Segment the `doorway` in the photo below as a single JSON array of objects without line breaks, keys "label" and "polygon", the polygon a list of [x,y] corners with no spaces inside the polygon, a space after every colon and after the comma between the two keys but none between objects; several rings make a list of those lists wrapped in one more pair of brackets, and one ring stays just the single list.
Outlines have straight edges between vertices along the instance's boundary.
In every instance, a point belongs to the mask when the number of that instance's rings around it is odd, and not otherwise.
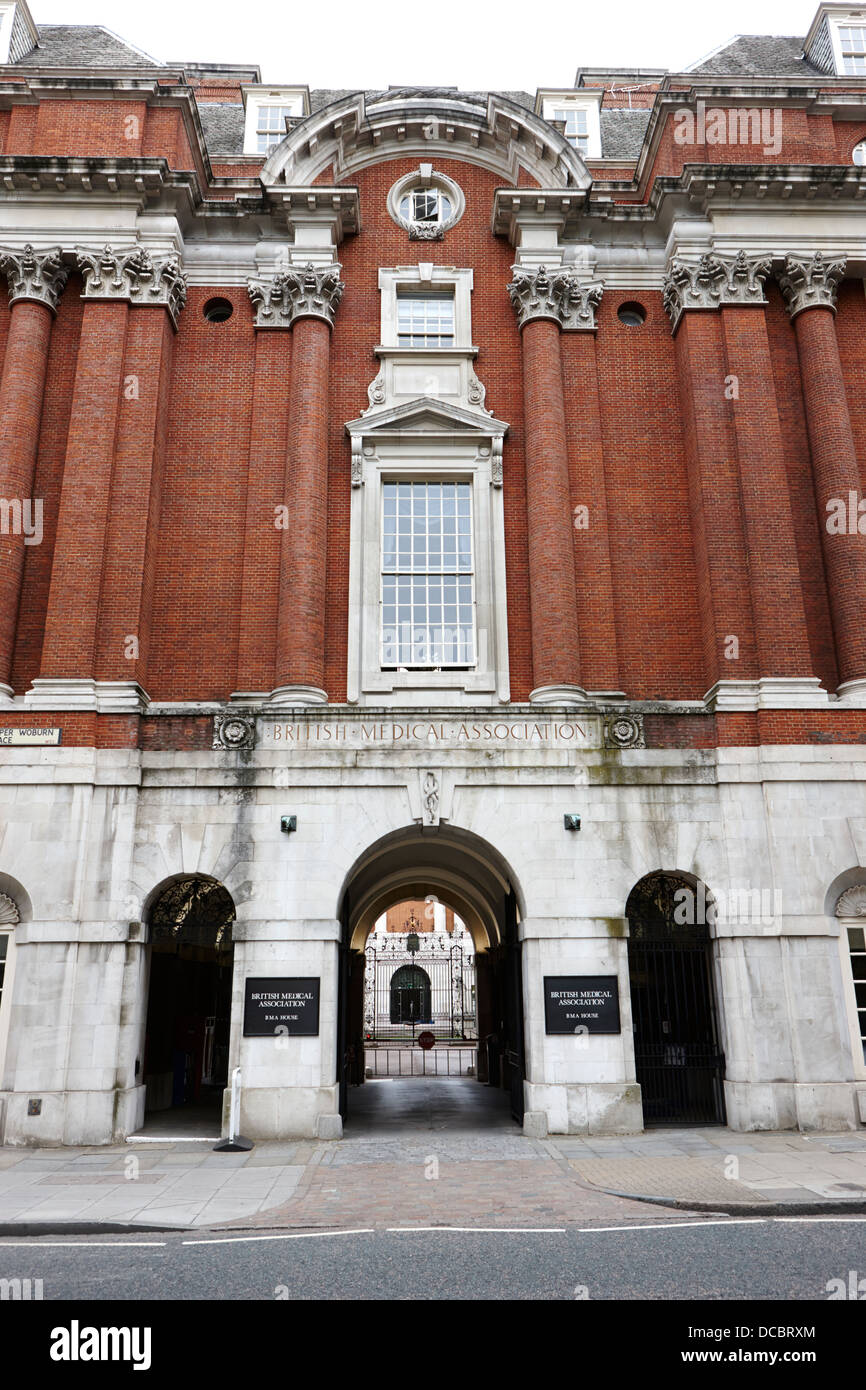
[{"label": "doorway", "polygon": [[232,924],[236,913],[231,896],[219,882],[201,877],[185,877],[173,883],[159,893],[150,910],[150,970],[144,1060],[147,1113],[181,1110],[190,1117],[222,1112],[223,1092],[227,1086],[233,962]]},{"label": "doorway", "polygon": [[703,884],[687,875],[655,873],[642,879],[630,893],[626,910],[630,930],[628,952],[637,1081],[641,1086],[645,1125],[712,1125],[725,1123],[724,1086],[725,1059],[720,1045],[710,928],[715,912],[713,900]]},{"label": "doorway", "polygon": [[[369,1128],[379,1118],[390,1127],[419,1106],[435,1109],[450,1087],[448,1111],[463,1118],[474,1106],[480,1119],[497,1111],[522,1124],[525,1067],[519,901],[510,871],[490,845],[467,832],[443,826],[433,831],[416,826],[384,838],[361,857],[348,877],[341,895],[341,939],[337,1053],[341,1115],[350,1125],[354,1113]],[[379,1105],[372,1092],[379,1086],[391,1085],[389,1106]],[[498,1099],[481,1094],[481,1086],[497,1093]],[[421,1102],[422,1084],[429,1099]]]}]

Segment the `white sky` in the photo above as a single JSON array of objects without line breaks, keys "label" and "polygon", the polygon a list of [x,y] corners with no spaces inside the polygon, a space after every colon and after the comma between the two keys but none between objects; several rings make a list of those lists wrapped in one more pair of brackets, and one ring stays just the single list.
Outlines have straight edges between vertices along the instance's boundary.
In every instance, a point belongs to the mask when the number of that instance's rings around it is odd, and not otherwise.
[{"label": "white sky", "polygon": [[393,85],[455,85],[464,89],[524,89],[532,93],[540,86],[571,86],[578,66],[634,66],[682,69],[739,33],[805,35],[819,0],[728,0],[722,4],[701,5],[693,0],[622,0],[604,5],[548,0],[538,6],[504,0],[331,0],[314,7],[270,0],[148,0],[135,6],[115,0],[31,0],[32,17],[39,23],[103,24],[161,61],[258,63],[265,81],[306,84],[312,87],[378,88]]}]

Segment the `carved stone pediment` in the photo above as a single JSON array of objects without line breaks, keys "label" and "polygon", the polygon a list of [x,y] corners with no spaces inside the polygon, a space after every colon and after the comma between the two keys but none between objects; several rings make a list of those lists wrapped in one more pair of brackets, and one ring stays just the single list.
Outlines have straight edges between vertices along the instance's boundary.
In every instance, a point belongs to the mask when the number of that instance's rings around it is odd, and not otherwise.
[{"label": "carved stone pediment", "polygon": [[351,439],[352,457],[352,487],[363,486],[364,458],[375,454],[377,442],[398,440],[408,444],[414,437],[446,444],[450,440],[471,441],[476,444],[479,457],[490,461],[491,481],[494,486],[502,486],[502,461],[503,441],[509,427],[506,422],[496,419],[487,412],[455,405],[437,398],[423,397],[414,400],[365,414],[344,426]]},{"label": "carved stone pediment", "polygon": [[42,303],[53,312],[57,310],[59,299],[68,278],[68,268],[63,264],[61,247],[38,251],[29,243],[22,249],[10,249],[0,248],[0,270],[8,277],[10,306],[20,300]]}]

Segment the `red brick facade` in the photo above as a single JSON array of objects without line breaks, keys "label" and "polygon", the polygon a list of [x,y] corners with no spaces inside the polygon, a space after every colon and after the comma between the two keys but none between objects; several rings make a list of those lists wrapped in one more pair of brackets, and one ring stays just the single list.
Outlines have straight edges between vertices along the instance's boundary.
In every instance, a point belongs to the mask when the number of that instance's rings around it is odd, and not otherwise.
[{"label": "red brick facade", "polygon": [[[866,677],[866,537],[828,535],[825,504],[862,487],[866,424],[854,405],[866,384],[866,308],[861,280],[849,269],[836,308],[810,308],[790,319],[771,273],[766,280],[767,305],[722,304],[716,312],[685,310],[674,333],[658,288],[605,288],[593,332],[564,332],[549,318],[534,318],[519,330],[506,293],[516,249],[490,226],[500,174],[436,150],[436,169],[461,184],[466,214],[443,239],[415,246],[385,210],[388,189],[419,163],[415,157],[374,159],[339,183],[357,189],[363,223],[337,249],[346,291],[332,330],[322,318],[301,317],[291,330],[257,331],[247,290],[235,283],[192,284],[176,327],[164,306],[119,299],[86,299],[73,264],[56,313],[26,298],[0,312],[4,354],[0,404],[0,496],[44,499],[44,537],[37,547],[4,533],[0,628],[0,681],[23,697],[36,679],[138,683],[153,702],[227,701],[231,694],[306,685],[346,700],[349,587],[350,452],[344,426],[364,409],[380,334],[379,269],[418,261],[473,269],[472,333],[489,409],[508,425],[503,472],[511,700],[522,703],[538,687],[566,684],[641,700],[699,701],[718,681],[818,677],[827,691]],[[0,156],[7,161],[123,160],[130,176],[157,160],[166,180],[185,180],[200,208],[230,202],[241,219],[262,193],[257,164],[210,161],[195,105],[241,101],[233,81],[161,73],[142,92],[97,99],[71,77],[66,96],[32,103],[7,95],[0,116]],[[628,186],[610,169],[617,203],[643,208],[696,165],[756,163],[751,147],[677,143],[678,81],[645,85],[635,106],[653,110],[645,153]],[[652,740],[698,745],[866,736],[866,714],[828,710],[791,715],[647,716]],[[809,108],[785,107],[784,164],[845,166],[866,124]],[[59,713],[66,742],[162,746],[149,717]],[[235,310],[227,322],[209,322],[203,307],[218,294]],[[181,746],[197,742],[198,724],[180,718],[171,725]],[[644,308],[644,324],[628,327],[616,311],[634,299]],[[0,724],[25,722],[31,715],[5,707]],[[525,192],[537,179],[522,166],[514,185]],[[590,160],[600,197],[609,174]],[[332,167],[310,182],[330,187]],[[624,102],[608,90],[605,109]]]}]

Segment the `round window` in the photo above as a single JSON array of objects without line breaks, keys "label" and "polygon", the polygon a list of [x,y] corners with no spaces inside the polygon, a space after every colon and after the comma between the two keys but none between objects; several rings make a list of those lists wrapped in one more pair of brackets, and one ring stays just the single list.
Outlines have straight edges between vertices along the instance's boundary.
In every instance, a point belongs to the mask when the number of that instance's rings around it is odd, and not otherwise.
[{"label": "round window", "polygon": [[465,200],[461,189],[452,179],[435,171],[431,165],[422,165],[419,169],[397,181],[389,191],[387,202],[388,210],[393,220],[409,232],[410,239],[437,240],[460,219],[465,208]]},{"label": "round window", "polygon": [[203,314],[207,321],[214,323],[222,323],[230,319],[234,311],[234,307],[228,299],[220,297],[216,297],[207,301],[203,308]]},{"label": "round window", "polygon": [[620,321],[627,326],[633,327],[642,325],[646,319],[646,312],[642,305],[636,302],[627,302],[620,305],[617,311],[617,315]]}]

